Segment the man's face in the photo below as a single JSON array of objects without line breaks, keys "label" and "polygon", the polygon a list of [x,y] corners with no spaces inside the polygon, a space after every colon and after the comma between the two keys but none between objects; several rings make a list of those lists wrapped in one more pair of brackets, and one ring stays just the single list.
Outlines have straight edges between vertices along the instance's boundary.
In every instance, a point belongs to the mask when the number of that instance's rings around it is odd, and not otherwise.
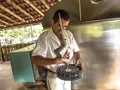
[{"label": "man's face", "polygon": [[[54,22],[52,19],[52,28],[55,34],[59,37],[61,36],[62,32],[61,26],[60,25],[60,21],[59,21],[55,23]],[[61,19],[62,25],[63,30],[65,30],[69,23],[70,22],[63,19]]]}]

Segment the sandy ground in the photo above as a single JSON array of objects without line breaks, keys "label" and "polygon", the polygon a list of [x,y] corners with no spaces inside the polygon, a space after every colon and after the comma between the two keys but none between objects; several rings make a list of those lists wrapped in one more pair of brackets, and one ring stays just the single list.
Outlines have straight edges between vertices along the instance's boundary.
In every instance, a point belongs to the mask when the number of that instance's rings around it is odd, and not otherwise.
[{"label": "sandy ground", "polygon": [[46,90],[48,89],[44,88],[44,84],[42,82],[32,83],[25,83],[15,82],[13,78],[11,67],[10,62],[8,61],[4,62],[0,62],[0,90]]}]

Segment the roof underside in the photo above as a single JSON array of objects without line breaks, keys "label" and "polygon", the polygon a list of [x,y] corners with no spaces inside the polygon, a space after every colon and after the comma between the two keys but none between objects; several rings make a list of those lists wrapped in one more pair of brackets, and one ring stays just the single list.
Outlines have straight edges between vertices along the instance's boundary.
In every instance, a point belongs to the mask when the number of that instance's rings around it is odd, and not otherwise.
[{"label": "roof underside", "polygon": [[[81,23],[84,22],[89,21],[93,21],[107,19],[111,19],[115,18],[119,19],[120,15],[120,1],[118,0],[0,0],[0,30],[8,29],[12,27],[24,26],[30,24],[34,24],[42,22],[43,26],[45,27],[49,27],[50,25],[50,21],[52,16],[55,11],[55,10],[59,9],[63,9],[67,11],[70,14],[71,18],[71,24]],[[91,2],[93,1],[97,1],[97,2],[101,1],[101,2],[97,4]]]},{"label": "roof underside", "polygon": [[31,24],[36,23],[40,23],[43,17],[45,12],[51,7],[55,5],[57,2],[57,0],[0,0],[0,29],[10,28],[11,27],[15,27],[13,26],[17,27],[21,25]]},{"label": "roof underside", "polygon": [[66,10],[69,14],[71,18],[70,24],[75,24],[90,23],[94,23],[100,21],[113,20],[120,19],[120,0],[61,0],[63,1],[55,5],[48,10],[43,18],[42,22],[44,27],[49,27],[50,25],[50,19],[51,19],[54,12],[58,9],[62,9]]}]

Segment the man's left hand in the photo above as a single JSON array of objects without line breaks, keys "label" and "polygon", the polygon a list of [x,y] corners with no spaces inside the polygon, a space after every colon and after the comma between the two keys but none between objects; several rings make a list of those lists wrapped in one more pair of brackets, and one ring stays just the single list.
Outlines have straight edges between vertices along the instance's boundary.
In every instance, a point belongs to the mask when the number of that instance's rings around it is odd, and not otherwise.
[{"label": "man's left hand", "polygon": [[76,66],[80,66],[83,70],[84,66],[84,63],[83,65],[82,59],[77,59],[76,62]]}]

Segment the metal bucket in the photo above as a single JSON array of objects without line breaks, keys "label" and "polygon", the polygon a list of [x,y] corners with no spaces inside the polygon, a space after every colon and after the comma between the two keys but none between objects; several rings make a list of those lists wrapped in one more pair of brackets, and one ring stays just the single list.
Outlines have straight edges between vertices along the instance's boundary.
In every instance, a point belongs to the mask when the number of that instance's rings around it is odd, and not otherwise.
[{"label": "metal bucket", "polygon": [[68,81],[71,81],[79,79],[82,77],[82,68],[78,66],[75,66],[75,64],[71,64],[67,65],[62,65],[58,67],[57,71],[57,75],[60,79]]}]

